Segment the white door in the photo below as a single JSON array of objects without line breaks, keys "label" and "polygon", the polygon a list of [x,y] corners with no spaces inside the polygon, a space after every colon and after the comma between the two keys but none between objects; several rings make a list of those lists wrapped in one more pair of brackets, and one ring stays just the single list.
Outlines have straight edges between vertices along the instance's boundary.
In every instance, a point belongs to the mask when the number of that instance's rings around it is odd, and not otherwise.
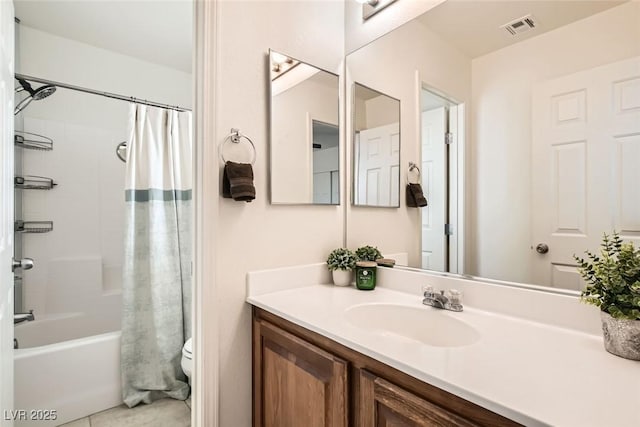
[{"label": "white door", "polygon": [[314,149],[313,154],[313,203],[324,204],[340,204],[337,200],[338,185],[336,181],[339,177],[338,171],[339,167],[339,151],[337,146],[318,150]]},{"label": "white door", "polygon": [[421,209],[422,219],[422,268],[439,271],[447,271],[446,261],[447,245],[444,229],[447,218],[447,193],[446,182],[447,164],[445,139],[447,130],[447,109],[443,106],[422,113],[421,131],[422,135],[422,186],[424,194],[428,202],[428,206]]},{"label": "white door", "polygon": [[[585,250],[597,251],[603,234],[617,230],[625,240],[640,242],[640,57],[598,67],[542,83],[533,89],[532,208],[532,252],[535,284],[578,290],[583,287],[572,254],[582,256]],[[547,253],[541,254],[536,251],[537,244],[545,244],[549,248]]]},{"label": "white door", "polygon": [[358,185],[356,192],[356,204],[371,206],[399,206],[399,123],[387,125],[360,131],[359,136],[357,153],[358,165],[357,163]]},{"label": "white door", "polygon": [[313,204],[331,204],[331,172],[320,172],[313,174]]},{"label": "white door", "polygon": [[8,427],[13,425],[10,414],[5,417],[4,410],[8,413],[13,409],[13,276],[11,269],[13,253],[13,141],[13,102],[14,80],[13,76],[14,40],[14,14],[12,1],[1,1],[0,6],[0,127],[1,132],[0,137],[0,426]]}]

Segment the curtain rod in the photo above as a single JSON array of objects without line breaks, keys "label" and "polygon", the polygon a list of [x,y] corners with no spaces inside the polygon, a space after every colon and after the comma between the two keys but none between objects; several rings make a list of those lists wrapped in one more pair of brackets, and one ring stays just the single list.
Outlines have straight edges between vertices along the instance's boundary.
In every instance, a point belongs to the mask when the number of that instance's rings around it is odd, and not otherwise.
[{"label": "curtain rod", "polygon": [[191,111],[191,109],[178,106],[170,105],[141,99],[102,91],[95,90],[73,85],[58,82],[40,78],[25,75],[16,73],[15,78],[39,83],[51,85],[62,88],[103,96],[109,98],[127,101],[139,104],[168,109],[181,112],[186,111]]}]

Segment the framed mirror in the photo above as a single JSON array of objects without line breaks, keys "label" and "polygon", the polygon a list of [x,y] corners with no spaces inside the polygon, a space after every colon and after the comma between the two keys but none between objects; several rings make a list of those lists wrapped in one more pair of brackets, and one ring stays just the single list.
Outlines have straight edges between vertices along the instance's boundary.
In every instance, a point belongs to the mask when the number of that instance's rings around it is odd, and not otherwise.
[{"label": "framed mirror", "polygon": [[352,203],[356,206],[383,207],[400,207],[400,101],[388,95],[355,82],[353,88],[352,116],[353,142],[353,192]]},{"label": "framed mirror", "polygon": [[[396,95],[402,104],[401,118],[403,134],[401,174],[410,160],[421,166],[423,188],[430,206],[416,210],[402,206],[392,212],[367,211],[366,218],[347,206],[347,247],[357,247],[364,243],[378,246],[384,254],[400,254],[406,266],[467,275],[489,280],[536,285],[576,295],[583,287],[573,255],[598,250],[603,233],[620,232],[624,240],[640,243],[640,199],[638,192],[640,152],[640,2],[534,2],[524,1],[496,2],[445,2],[346,56],[347,76]],[[449,146],[444,168],[429,168],[425,140],[431,131],[425,113],[443,109],[451,135],[436,139]],[[446,182],[441,222],[432,212],[438,204],[429,183]],[[456,260],[438,268],[426,265],[425,259],[436,251],[439,259]]]},{"label": "framed mirror", "polygon": [[271,181],[271,204],[317,204],[340,205],[340,170],[339,79],[337,75],[278,52],[269,50],[270,75]]}]

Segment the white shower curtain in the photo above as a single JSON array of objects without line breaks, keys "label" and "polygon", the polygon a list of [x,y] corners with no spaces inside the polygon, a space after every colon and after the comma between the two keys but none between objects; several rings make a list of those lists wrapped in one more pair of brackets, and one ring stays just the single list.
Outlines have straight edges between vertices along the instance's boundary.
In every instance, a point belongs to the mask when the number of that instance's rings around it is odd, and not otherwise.
[{"label": "white shower curtain", "polygon": [[158,108],[132,104],[130,111],[125,190],[126,208],[125,251],[123,275],[123,315],[121,349],[123,400],[129,407],[166,397],[184,400],[189,396],[189,386],[180,366],[183,343],[191,336],[190,314],[191,310],[191,282],[192,136],[191,113],[172,111]]}]

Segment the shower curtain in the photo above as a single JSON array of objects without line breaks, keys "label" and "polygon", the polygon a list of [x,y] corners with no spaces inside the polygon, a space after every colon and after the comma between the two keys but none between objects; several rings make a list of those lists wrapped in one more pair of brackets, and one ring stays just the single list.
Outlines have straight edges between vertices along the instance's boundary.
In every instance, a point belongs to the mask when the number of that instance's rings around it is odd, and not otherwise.
[{"label": "shower curtain", "polygon": [[181,368],[181,353],[184,342],[191,336],[191,283],[192,141],[191,113],[172,111],[158,108],[132,104],[130,112],[126,172],[125,196],[126,204],[125,249],[123,276],[123,314],[121,348],[121,363],[123,400],[129,407],[166,397],[184,400],[189,396],[189,386]]}]

